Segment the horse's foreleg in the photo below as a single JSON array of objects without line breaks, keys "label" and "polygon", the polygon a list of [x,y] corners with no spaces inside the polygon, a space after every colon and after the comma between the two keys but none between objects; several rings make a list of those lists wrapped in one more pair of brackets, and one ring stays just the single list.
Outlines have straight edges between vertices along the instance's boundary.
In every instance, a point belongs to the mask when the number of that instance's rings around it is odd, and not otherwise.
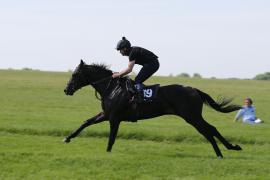
[{"label": "horse's foreleg", "polygon": [[109,139],[107,147],[107,152],[111,152],[112,147],[115,141],[119,127],[120,121],[115,121],[111,120],[110,123],[110,132]]},{"label": "horse's foreleg", "polygon": [[91,125],[96,124],[102,122],[106,120],[106,118],[103,112],[100,113],[93,117],[85,121],[84,122],[78,129],[73,132],[63,140],[65,143],[69,143],[71,139],[76,137],[83,129]]}]

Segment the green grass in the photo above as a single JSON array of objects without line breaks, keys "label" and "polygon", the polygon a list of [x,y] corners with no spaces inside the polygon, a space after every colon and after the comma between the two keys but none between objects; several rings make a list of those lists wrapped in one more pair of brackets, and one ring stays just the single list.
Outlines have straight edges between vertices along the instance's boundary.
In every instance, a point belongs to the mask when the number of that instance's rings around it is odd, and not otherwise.
[{"label": "green grass", "polygon": [[89,87],[80,90],[72,97],[65,96],[63,90],[71,73],[59,73],[53,72],[0,70],[0,179],[238,179],[270,179],[270,158],[269,151],[270,147],[269,114],[268,108],[270,101],[270,85],[269,81],[237,80],[198,79],[168,77],[154,77],[146,84],[158,83],[163,84],[181,84],[198,88],[206,92],[215,98],[221,95],[235,98],[234,103],[242,104],[243,99],[248,96],[254,100],[258,117],[264,120],[264,124],[253,126],[240,123],[232,123],[235,113],[221,114],[205,106],[203,114],[206,120],[217,128],[221,134],[233,143],[240,144],[244,150],[240,152],[228,151],[220,143],[219,145],[224,156],[222,160],[217,159],[211,145],[192,127],[176,116],[162,116],[149,121],[140,121],[136,123],[121,123],[119,134],[111,154],[105,152],[109,127],[107,122],[89,127],[77,138],[69,144],[63,144],[61,140],[88,118],[94,115],[100,111],[100,102],[95,98],[93,89]]}]

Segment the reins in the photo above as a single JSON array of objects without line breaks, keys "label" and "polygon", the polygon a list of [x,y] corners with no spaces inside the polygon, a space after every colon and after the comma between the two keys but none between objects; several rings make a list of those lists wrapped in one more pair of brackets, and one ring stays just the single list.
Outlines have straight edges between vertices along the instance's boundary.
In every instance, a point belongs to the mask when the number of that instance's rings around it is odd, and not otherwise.
[{"label": "reins", "polygon": [[96,82],[91,83],[91,85],[95,85],[103,82],[104,81],[111,79],[112,79],[112,76],[107,76],[109,77],[106,77],[100,80],[94,81]]},{"label": "reins", "polygon": [[[93,85],[94,85],[102,83],[102,82],[110,79],[110,80],[106,88],[105,87],[104,95],[105,93],[109,87],[111,83],[112,78],[113,80],[112,76],[107,76],[109,77],[106,77],[100,80],[96,81],[90,84]],[[98,95],[98,93],[96,89],[95,91],[95,95],[97,99],[101,101],[101,99]]]}]

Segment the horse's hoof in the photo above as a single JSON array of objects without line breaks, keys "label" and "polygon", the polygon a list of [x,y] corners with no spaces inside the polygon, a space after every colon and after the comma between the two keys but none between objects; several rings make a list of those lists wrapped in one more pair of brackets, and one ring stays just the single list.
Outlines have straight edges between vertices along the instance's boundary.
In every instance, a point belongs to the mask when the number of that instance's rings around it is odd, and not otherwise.
[{"label": "horse's hoof", "polygon": [[239,145],[235,145],[234,148],[234,150],[242,150],[242,149]]},{"label": "horse's hoof", "polygon": [[220,159],[223,159],[223,156],[219,156],[216,158]]},{"label": "horse's hoof", "polygon": [[66,138],[63,139],[64,144],[65,143],[69,143],[70,141],[70,139],[66,137]]}]

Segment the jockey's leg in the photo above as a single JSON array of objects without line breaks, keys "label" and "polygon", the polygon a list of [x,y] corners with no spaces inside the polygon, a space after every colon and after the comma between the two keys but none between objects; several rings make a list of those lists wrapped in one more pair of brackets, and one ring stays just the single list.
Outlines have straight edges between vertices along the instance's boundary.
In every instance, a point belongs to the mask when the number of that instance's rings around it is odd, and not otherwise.
[{"label": "jockey's leg", "polygon": [[158,70],[159,66],[159,62],[157,61],[158,60],[154,61],[148,64],[143,65],[142,69],[140,71],[136,77],[135,78],[135,84],[140,84],[141,82],[141,84],[150,77]]},{"label": "jockey's leg", "polygon": [[142,83],[150,77],[158,70],[159,66],[159,63],[156,59],[156,61],[152,61],[151,63],[143,65],[142,69],[140,71],[136,77],[135,78],[135,87],[138,93],[138,95],[139,101],[143,100],[143,85]]}]

